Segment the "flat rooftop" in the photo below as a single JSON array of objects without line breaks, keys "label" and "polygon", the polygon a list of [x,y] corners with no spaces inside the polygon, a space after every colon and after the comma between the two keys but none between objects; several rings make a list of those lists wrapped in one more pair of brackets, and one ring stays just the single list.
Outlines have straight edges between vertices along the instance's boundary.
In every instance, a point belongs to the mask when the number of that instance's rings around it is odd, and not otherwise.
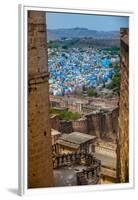
[{"label": "flat rooftop", "polygon": [[76,172],[79,172],[83,170],[84,169],[86,169],[86,166],[78,165],[73,165],[71,166],[67,166],[56,169],[55,168],[53,172],[54,174],[54,183],[55,185],[53,186],[75,186],[77,185],[77,181]]},{"label": "flat rooftop", "polygon": [[78,132],[73,132],[69,134],[63,134],[60,138],[60,139],[71,143],[78,144],[79,145],[94,139],[97,137],[95,136],[89,135],[84,133]]}]

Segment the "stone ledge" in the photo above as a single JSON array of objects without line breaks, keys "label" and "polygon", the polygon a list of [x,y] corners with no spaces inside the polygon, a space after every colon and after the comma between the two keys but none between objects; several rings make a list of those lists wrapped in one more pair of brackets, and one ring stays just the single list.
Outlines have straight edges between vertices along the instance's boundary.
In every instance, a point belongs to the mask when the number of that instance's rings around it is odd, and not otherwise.
[{"label": "stone ledge", "polygon": [[29,78],[28,82],[29,86],[36,84],[40,84],[44,82],[48,81],[49,76],[49,72],[43,72],[45,73],[41,73],[30,75],[29,74]]}]

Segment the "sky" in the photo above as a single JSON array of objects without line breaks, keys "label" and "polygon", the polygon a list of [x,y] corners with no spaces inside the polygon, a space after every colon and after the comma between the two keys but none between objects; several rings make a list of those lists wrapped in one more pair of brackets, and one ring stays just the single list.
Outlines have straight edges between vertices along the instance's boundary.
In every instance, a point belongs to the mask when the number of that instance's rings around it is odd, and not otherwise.
[{"label": "sky", "polygon": [[77,14],[63,13],[47,12],[46,15],[47,28],[49,29],[68,28],[72,28],[76,27],[83,28],[87,28],[91,30],[104,31],[119,31],[121,27],[123,27],[125,28],[129,26],[129,18],[124,16],[107,16],[99,15]]}]

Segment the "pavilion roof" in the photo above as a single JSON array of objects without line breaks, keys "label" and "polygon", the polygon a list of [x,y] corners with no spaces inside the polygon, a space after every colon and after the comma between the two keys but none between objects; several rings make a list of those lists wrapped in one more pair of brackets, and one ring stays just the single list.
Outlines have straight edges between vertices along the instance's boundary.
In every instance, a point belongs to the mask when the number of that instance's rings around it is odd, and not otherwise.
[{"label": "pavilion roof", "polygon": [[79,145],[87,142],[96,138],[96,136],[89,135],[84,133],[78,132],[73,132],[69,134],[63,134],[60,139],[65,141],[68,142],[73,143]]}]

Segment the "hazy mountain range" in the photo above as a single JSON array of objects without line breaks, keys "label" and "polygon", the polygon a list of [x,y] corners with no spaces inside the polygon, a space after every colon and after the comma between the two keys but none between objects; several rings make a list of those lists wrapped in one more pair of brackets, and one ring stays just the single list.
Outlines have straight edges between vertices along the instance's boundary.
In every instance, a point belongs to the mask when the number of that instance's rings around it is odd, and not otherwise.
[{"label": "hazy mountain range", "polygon": [[64,38],[70,39],[75,38],[85,38],[102,39],[112,39],[119,40],[120,34],[120,32],[118,31],[102,31],[90,30],[86,28],[79,28],[75,27],[77,28],[60,29],[48,29],[47,36],[49,41],[50,40],[60,40]]}]

